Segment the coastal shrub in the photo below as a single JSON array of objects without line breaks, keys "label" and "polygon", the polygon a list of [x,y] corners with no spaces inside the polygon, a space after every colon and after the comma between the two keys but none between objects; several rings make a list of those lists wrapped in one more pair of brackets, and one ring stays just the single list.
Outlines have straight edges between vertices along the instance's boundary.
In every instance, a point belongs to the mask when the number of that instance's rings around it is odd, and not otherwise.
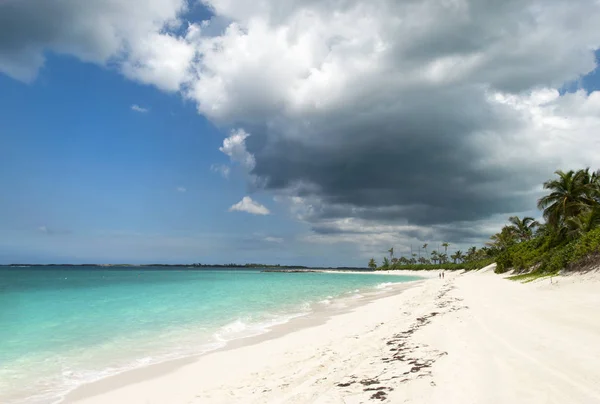
[{"label": "coastal shrub", "polygon": [[570,242],[566,240],[558,241],[553,237],[540,237],[512,246],[500,254],[496,259],[497,264],[496,273],[504,273],[512,269],[520,272],[529,270],[535,273],[555,273],[566,268],[573,268],[580,262],[600,254],[600,228],[597,228]]},{"label": "coastal shrub", "polygon": [[566,242],[564,240],[561,245],[557,245],[556,239],[550,236],[540,236],[531,240],[515,244],[499,254],[496,260],[497,264],[496,273],[504,273],[510,270],[514,270],[520,272],[531,270],[533,268],[537,268],[536,270],[543,271],[549,266],[553,268],[561,262],[561,259],[568,259],[568,249],[563,251]]},{"label": "coastal shrub", "polygon": [[485,258],[480,260],[468,262],[461,264],[460,264],[466,271],[477,270],[481,269],[494,263],[496,258],[492,257],[488,257],[490,258]]},{"label": "coastal shrub", "polygon": [[570,269],[574,269],[590,265],[596,265],[600,260],[600,228],[597,228],[584,234],[574,242],[569,260],[565,268]]},{"label": "coastal shrub", "polygon": [[535,264],[536,260],[540,258],[540,254],[536,247],[537,245],[537,240],[528,241],[513,245],[498,255],[496,259],[497,264],[496,273],[503,273],[511,269],[522,270],[530,267]]},{"label": "coastal shrub", "polygon": [[594,255],[600,253],[600,227],[585,234],[577,240],[574,246],[572,255],[571,260],[573,263],[579,260],[586,258],[587,256]]},{"label": "coastal shrub", "polygon": [[560,247],[557,247],[547,252],[544,256],[539,267],[535,272],[546,273],[554,273],[559,271],[563,269],[572,261],[575,242],[572,242]]}]

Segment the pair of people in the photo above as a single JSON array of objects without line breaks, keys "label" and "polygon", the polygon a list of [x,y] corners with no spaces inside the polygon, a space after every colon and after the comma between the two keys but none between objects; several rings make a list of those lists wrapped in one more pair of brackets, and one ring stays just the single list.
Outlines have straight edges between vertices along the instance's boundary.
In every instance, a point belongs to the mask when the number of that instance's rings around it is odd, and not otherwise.
[{"label": "pair of people", "polygon": [[442,279],[444,279],[444,272],[440,272],[439,274],[439,278]]}]

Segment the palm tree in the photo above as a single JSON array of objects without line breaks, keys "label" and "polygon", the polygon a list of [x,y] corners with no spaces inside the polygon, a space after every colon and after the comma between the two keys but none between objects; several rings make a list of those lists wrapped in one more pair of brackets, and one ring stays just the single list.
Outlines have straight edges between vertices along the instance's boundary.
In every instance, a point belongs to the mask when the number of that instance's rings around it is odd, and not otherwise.
[{"label": "palm tree", "polygon": [[590,194],[594,187],[591,183],[591,176],[587,170],[580,170],[576,172],[572,170],[565,172],[558,170],[554,173],[559,177],[557,179],[549,180],[544,183],[543,188],[551,191],[549,195],[544,196],[538,200],[538,208],[543,211],[544,217],[551,226],[558,228],[566,218],[577,216],[590,202]]},{"label": "palm tree", "polygon": [[446,253],[442,253],[438,255],[439,262],[442,263],[447,263],[448,259],[448,255]]},{"label": "palm tree", "polygon": [[463,255],[461,250],[459,250],[457,251],[451,255],[451,259],[453,259],[454,264],[456,264],[458,260],[462,260],[463,259]]},{"label": "palm tree", "polygon": [[425,245],[424,243],[422,247],[425,251],[425,256],[427,256],[428,255],[427,250],[428,245],[426,242]]},{"label": "palm tree", "polygon": [[590,173],[588,168],[584,169],[586,170],[581,170],[582,181],[585,188],[585,192],[588,200],[588,205],[593,205],[600,202],[600,170]]},{"label": "palm tree", "polygon": [[467,250],[467,255],[466,259],[470,261],[474,259],[477,253],[477,249],[474,245]]},{"label": "palm tree", "polygon": [[437,251],[435,250],[431,252],[431,258],[432,256],[431,260],[432,260],[435,265],[438,259],[439,259],[439,255]]},{"label": "palm tree", "polygon": [[450,257],[453,261],[455,265],[458,258],[457,254],[455,253],[450,256]]},{"label": "palm tree", "polygon": [[373,259],[375,258],[371,258],[368,264],[368,267],[373,270],[377,268],[377,264],[375,260]]},{"label": "palm tree", "polygon": [[447,250],[450,244],[448,242],[444,242],[443,244],[442,242],[442,246],[443,246],[445,250],[444,254],[448,255],[447,254]]},{"label": "palm tree", "polygon": [[390,265],[389,259],[386,257],[384,257],[383,260],[381,268],[388,269]]},{"label": "palm tree", "polygon": [[576,238],[592,230],[600,225],[600,207],[595,206],[582,212],[578,216],[567,218],[565,222],[565,229],[566,235],[570,238]]},{"label": "palm tree", "polygon": [[532,239],[534,229],[540,224],[534,218],[530,217],[525,217],[521,219],[517,216],[513,216],[509,218],[510,226],[523,242]]},{"label": "palm tree", "polygon": [[536,228],[535,235],[537,237],[542,237],[550,233],[553,228],[552,228],[546,223],[542,223]]},{"label": "palm tree", "polygon": [[512,227],[508,226],[504,226],[501,231],[501,232],[493,235],[489,238],[493,241],[486,243],[488,246],[493,247],[500,251],[504,251],[505,250],[512,245],[516,243],[517,235]]},{"label": "palm tree", "polygon": [[392,260],[393,259],[394,249],[393,247],[388,250],[388,251],[390,255],[390,260]]}]

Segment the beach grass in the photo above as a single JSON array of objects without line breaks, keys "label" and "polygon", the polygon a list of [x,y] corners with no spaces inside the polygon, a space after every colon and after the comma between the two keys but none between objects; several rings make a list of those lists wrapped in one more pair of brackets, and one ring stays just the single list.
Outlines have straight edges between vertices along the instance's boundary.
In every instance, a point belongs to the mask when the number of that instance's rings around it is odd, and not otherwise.
[{"label": "beach grass", "polygon": [[523,283],[529,283],[534,281],[553,277],[558,275],[558,272],[546,273],[538,272],[533,273],[529,273],[510,276],[506,278],[513,281],[517,281]]}]

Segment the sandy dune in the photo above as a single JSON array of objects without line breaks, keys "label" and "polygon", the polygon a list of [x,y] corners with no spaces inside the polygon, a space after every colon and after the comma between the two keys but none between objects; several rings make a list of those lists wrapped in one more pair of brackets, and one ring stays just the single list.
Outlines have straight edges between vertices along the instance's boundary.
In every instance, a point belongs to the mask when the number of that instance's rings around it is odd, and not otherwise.
[{"label": "sandy dune", "polygon": [[118,376],[78,389],[68,397],[68,402],[125,404],[144,403],[347,403],[389,402],[394,403],[600,403],[600,277],[596,275],[561,277],[524,285],[506,280],[490,271],[460,275],[447,272],[445,281],[434,277],[398,294],[374,300],[347,313],[337,315],[320,324],[307,326],[309,319],[297,321],[291,327],[300,328],[282,336],[250,345],[206,355],[181,366],[165,365]]}]

